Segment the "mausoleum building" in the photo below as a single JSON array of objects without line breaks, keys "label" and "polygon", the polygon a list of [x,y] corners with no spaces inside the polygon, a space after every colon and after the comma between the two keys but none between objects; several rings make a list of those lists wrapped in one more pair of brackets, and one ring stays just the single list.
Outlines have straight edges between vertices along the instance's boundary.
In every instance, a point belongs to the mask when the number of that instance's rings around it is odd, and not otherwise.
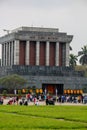
[{"label": "mausoleum building", "polygon": [[82,89],[83,84],[87,83],[86,82],[86,80],[83,76],[83,72],[78,72],[69,67],[69,60],[70,44],[73,38],[73,36],[71,35],[67,35],[67,33],[59,32],[59,29],[53,28],[48,28],[30,27],[21,27],[11,31],[12,32],[0,38],[0,43],[2,46],[2,66],[0,69],[0,76],[4,76],[16,73],[22,76],[28,80],[28,83],[26,87],[31,87],[42,88],[44,92],[45,91],[52,91],[54,94],[56,89],[59,94],[63,94],[64,90],[71,89]]}]

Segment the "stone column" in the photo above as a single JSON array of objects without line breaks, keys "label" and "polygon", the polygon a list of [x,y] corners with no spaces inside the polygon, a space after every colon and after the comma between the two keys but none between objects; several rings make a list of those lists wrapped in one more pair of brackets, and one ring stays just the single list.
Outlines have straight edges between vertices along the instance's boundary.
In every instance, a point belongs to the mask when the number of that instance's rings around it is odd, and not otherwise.
[{"label": "stone column", "polygon": [[9,41],[7,44],[7,66],[9,66]]},{"label": "stone column", "polygon": [[3,66],[6,66],[6,61],[5,63],[6,59],[6,53],[5,42],[3,45],[3,52],[2,50],[3,56],[3,60],[2,58],[3,62]]},{"label": "stone column", "polygon": [[46,43],[46,66],[49,66],[49,46],[50,44],[48,40]]},{"label": "stone column", "polygon": [[66,66],[66,44],[63,44],[62,47],[62,66]]},{"label": "stone column", "polygon": [[2,44],[2,57],[1,66],[4,66],[4,44]]},{"label": "stone column", "polygon": [[25,65],[29,65],[29,58],[30,46],[30,42],[28,41],[26,41],[26,54],[25,61]]},{"label": "stone column", "polygon": [[2,66],[5,66],[5,44],[2,44]]},{"label": "stone column", "polygon": [[14,57],[14,41],[12,41],[11,44],[11,67],[13,65]]},{"label": "stone column", "polygon": [[3,63],[4,61],[4,66],[6,66],[6,43],[4,43],[4,58],[3,61],[4,59]]},{"label": "stone column", "polygon": [[9,61],[8,64],[10,67],[11,63],[11,50],[10,45],[11,43],[10,42],[8,43],[9,49],[9,59],[8,57]]},{"label": "stone column", "polygon": [[5,59],[6,57],[5,62],[6,67],[8,63],[8,43],[5,43],[6,55]]},{"label": "stone column", "polygon": [[19,40],[15,40],[14,43],[14,65],[19,65]]},{"label": "stone column", "polygon": [[69,66],[69,43],[66,43],[66,64],[64,65]]},{"label": "stone column", "polygon": [[56,42],[55,55],[55,66],[59,66],[59,42]]},{"label": "stone column", "polygon": [[38,40],[36,43],[36,65],[39,65],[39,56],[40,46],[40,42]]}]

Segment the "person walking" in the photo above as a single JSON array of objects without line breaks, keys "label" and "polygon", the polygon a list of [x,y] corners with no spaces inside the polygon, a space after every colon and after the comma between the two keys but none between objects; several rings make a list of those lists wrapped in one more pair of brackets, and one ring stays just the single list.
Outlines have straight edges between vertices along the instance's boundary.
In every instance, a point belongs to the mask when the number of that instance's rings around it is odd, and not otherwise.
[{"label": "person walking", "polygon": [[17,95],[16,100],[18,106],[19,97]]}]

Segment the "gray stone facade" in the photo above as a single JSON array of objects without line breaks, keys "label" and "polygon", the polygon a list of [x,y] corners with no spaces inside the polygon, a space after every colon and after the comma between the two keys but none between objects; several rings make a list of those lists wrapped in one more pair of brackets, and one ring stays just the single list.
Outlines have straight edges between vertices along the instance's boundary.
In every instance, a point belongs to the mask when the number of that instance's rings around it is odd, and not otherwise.
[{"label": "gray stone facade", "polygon": [[0,70],[0,76],[2,77],[7,75],[16,74],[23,76],[26,80],[27,78],[28,84],[27,83],[26,87],[30,86],[31,87],[35,86],[37,88],[42,88],[42,85],[45,84],[63,84],[64,89],[81,89],[85,86],[87,85],[87,78],[84,77],[84,72],[75,71],[75,70],[69,67],[54,67],[56,66],[52,67],[38,66],[21,66],[17,65],[15,66],[5,67],[1,67]]}]

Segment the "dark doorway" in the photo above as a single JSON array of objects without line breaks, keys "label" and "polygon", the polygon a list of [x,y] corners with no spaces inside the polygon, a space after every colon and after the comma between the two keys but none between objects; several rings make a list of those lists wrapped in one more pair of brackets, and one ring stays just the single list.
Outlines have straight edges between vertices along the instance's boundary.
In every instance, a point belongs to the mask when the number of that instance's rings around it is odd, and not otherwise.
[{"label": "dark doorway", "polygon": [[42,88],[44,93],[55,94],[62,95],[63,93],[63,88],[64,84],[42,84]]}]

